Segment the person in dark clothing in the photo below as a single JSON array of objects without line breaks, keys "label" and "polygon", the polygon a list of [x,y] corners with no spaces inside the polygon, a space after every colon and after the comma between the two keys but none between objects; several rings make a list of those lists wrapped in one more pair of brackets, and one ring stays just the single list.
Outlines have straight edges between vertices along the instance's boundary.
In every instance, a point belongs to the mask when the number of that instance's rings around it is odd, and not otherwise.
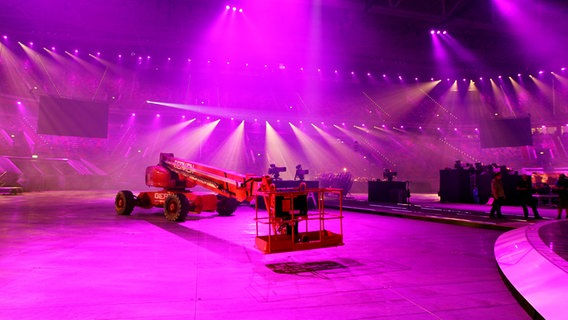
[{"label": "person in dark clothing", "polygon": [[558,210],[558,214],[557,219],[561,219],[562,217],[562,212],[565,208],[566,210],[566,216],[568,219],[568,179],[565,174],[560,174],[559,178],[556,184],[556,192],[558,193],[559,199]]},{"label": "person in dark clothing", "polygon": [[528,207],[531,207],[535,219],[542,219],[537,210],[537,204],[533,196],[533,192],[532,181],[528,175],[525,174],[521,176],[521,180],[517,184],[516,188],[518,192],[519,202],[523,210],[525,220],[528,219],[528,213],[529,215]]},{"label": "person in dark clothing", "polygon": [[491,194],[494,199],[490,213],[490,218],[494,218],[496,213],[498,218],[502,218],[503,216],[501,211],[501,207],[502,207],[505,201],[505,193],[502,180],[502,175],[500,172],[496,172],[491,182]]}]

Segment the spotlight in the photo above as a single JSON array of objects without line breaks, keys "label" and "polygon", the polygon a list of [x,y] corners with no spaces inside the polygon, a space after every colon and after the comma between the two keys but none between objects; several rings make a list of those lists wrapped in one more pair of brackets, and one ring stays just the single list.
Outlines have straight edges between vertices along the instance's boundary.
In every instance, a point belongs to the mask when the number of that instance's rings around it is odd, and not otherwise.
[{"label": "spotlight", "polygon": [[231,7],[228,5],[226,5],[225,9],[226,7],[226,10],[229,10]]},{"label": "spotlight", "polygon": [[5,34],[3,37],[4,40],[7,40],[8,38],[7,34],[6,36]]},{"label": "spotlight", "polygon": [[232,10],[235,11],[238,9],[235,7],[233,7]]},{"label": "spotlight", "polygon": [[241,7],[239,10],[239,13],[243,13],[243,9]]},{"label": "spotlight", "polygon": [[430,34],[434,35],[435,34],[435,30],[430,30]]}]

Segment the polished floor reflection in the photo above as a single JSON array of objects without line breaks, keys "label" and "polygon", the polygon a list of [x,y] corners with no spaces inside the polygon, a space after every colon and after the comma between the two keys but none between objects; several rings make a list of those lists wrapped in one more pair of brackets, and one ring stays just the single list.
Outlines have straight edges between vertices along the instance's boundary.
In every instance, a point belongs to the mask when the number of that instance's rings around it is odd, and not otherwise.
[{"label": "polished floor reflection", "polygon": [[255,227],[253,208],[242,205],[232,217],[221,217],[212,212],[192,217],[181,224],[165,221],[160,209],[135,209],[133,216],[116,216],[113,205],[114,192],[61,192],[30,193],[0,197],[0,313],[4,319],[219,319],[228,317],[242,319],[531,319],[501,279],[494,253],[495,240],[505,231],[395,217],[345,211],[344,229],[345,245],[340,247],[266,255],[254,248]]}]

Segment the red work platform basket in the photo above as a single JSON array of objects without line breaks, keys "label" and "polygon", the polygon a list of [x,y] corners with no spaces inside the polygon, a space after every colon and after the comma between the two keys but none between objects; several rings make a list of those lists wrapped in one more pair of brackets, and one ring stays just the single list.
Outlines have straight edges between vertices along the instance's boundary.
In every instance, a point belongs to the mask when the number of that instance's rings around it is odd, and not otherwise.
[{"label": "red work platform basket", "polygon": [[[307,189],[304,183],[299,188],[277,189],[272,186],[270,191],[259,191],[257,194],[266,206],[266,211],[259,212],[258,200],[256,204],[256,236],[255,243],[257,248],[264,253],[275,253],[331,247],[343,245],[343,237],[342,190],[333,188],[319,188]],[[325,198],[339,199],[339,208],[332,211],[325,211]]]}]

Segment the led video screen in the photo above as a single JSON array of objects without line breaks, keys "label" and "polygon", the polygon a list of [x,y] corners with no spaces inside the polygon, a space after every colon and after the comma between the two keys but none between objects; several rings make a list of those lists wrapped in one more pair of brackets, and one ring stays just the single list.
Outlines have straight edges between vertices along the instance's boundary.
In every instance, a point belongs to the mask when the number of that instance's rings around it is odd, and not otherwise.
[{"label": "led video screen", "polygon": [[39,106],[37,133],[42,134],[62,136],[69,136],[95,138],[107,138],[108,124],[108,103],[70,99],[48,96],[41,96]]},{"label": "led video screen", "polygon": [[529,146],[533,145],[530,117],[523,118],[514,118],[492,119],[481,121],[479,130],[481,147],[484,148],[512,147],[521,146]]}]

